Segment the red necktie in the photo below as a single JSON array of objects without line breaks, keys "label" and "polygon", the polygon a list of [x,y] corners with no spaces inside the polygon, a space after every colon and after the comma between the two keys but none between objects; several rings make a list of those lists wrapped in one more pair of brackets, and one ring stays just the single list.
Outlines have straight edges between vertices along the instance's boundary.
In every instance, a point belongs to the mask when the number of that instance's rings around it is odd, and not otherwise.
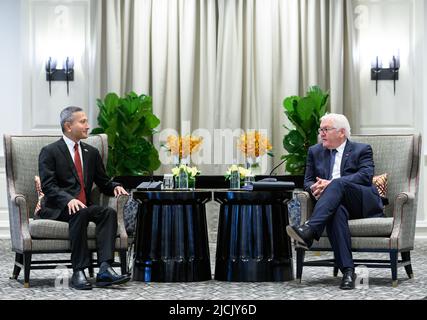
[{"label": "red necktie", "polygon": [[77,172],[79,177],[80,183],[81,189],[80,187],[80,192],[77,198],[79,200],[84,204],[86,205],[86,199],[83,174],[82,168],[82,164],[78,148],[80,146],[76,143],[74,147],[74,161]]}]

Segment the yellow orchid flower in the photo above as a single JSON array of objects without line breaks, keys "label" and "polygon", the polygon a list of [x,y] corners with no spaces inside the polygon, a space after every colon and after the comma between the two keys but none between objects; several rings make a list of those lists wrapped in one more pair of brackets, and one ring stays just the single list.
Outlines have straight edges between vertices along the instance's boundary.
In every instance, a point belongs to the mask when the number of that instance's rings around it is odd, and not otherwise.
[{"label": "yellow orchid flower", "polygon": [[164,145],[171,154],[172,155],[177,156],[181,159],[185,158],[190,155],[200,150],[203,141],[202,137],[193,136],[189,135],[183,136],[169,135],[167,138],[166,144]]},{"label": "yellow orchid flower", "polygon": [[238,144],[240,151],[244,154],[246,158],[256,158],[262,156],[272,150],[272,146],[268,138],[257,130],[251,131],[241,135]]}]

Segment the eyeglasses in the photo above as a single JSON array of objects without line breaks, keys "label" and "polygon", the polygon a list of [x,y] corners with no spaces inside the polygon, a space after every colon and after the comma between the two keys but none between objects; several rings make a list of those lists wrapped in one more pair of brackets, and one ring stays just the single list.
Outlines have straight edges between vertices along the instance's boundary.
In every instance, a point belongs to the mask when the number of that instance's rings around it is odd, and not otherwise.
[{"label": "eyeglasses", "polygon": [[332,127],[328,128],[319,128],[318,131],[320,133],[326,133],[334,129],[336,129],[335,127]]}]

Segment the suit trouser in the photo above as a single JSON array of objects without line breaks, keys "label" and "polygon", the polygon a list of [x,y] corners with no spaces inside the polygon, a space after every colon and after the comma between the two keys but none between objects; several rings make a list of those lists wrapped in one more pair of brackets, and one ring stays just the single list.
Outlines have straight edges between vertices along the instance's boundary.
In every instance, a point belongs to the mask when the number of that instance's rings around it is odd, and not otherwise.
[{"label": "suit trouser", "polygon": [[[314,207],[313,213],[308,222],[315,234],[318,241],[326,226],[329,240],[334,253],[336,262],[341,271],[345,268],[354,268],[351,247],[351,236],[348,221],[350,219],[357,219],[364,218],[363,210],[366,209],[363,205],[362,189],[364,187],[347,181],[342,179],[334,179],[326,188]],[[376,203],[375,199],[373,199],[372,203]],[[376,195],[372,194],[373,198]],[[382,209],[378,208],[379,212]]]},{"label": "suit trouser", "polygon": [[114,256],[115,240],[117,232],[117,214],[115,210],[109,207],[102,207],[97,205],[93,205],[80,210],[76,214],[68,215],[68,207],[57,220],[69,222],[69,234],[71,245],[71,261],[74,270],[83,269],[90,266],[90,252],[88,248],[87,229],[90,220],[96,224],[96,239],[98,263],[106,262],[110,263],[114,261]]}]

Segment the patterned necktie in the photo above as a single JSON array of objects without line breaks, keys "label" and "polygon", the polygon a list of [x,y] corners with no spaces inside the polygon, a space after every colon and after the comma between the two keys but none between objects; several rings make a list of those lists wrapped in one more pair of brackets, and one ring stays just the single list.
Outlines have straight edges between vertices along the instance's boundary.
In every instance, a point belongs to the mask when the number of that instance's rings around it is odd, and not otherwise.
[{"label": "patterned necktie", "polygon": [[84,204],[86,205],[86,199],[83,174],[82,168],[82,164],[78,147],[80,146],[76,143],[74,147],[74,161],[77,172],[79,177],[80,187],[80,192],[77,198],[79,200]]},{"label": "patterned necktie", "polygon": [[330,164],[328,180],[331,180],[332,178],[333,171],[335,160],[335,158],[337,151],[336,149],[331,149],[333,150],[330,150],[331,155],[330,156]]}]

